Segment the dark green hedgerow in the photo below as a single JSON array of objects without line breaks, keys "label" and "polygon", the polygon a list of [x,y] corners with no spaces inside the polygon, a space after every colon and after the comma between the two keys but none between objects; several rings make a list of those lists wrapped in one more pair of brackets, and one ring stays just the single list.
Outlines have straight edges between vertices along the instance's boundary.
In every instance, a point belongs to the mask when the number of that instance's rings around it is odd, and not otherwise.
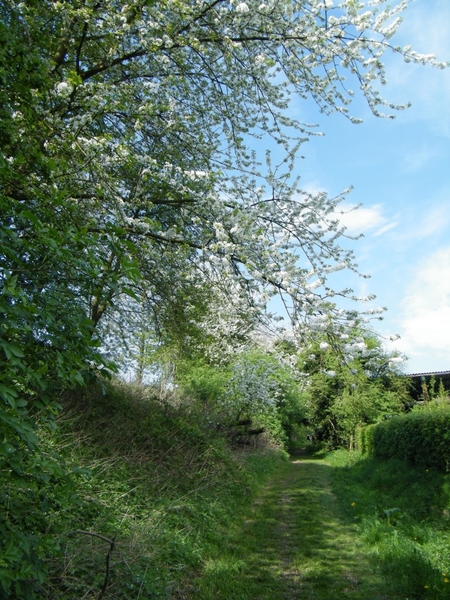
[{"label": "dark green hedgerow", "polygon": [[440,471],[448,471],[450,467],[450,410],[443,409],[427,412],[414,412],[404,415],[396,415],[381,423],[368,426],[359,431],[359,445],[363,454],[379,458],[397,458],[406,460],[412,464],[426,468],[434,468]]}]

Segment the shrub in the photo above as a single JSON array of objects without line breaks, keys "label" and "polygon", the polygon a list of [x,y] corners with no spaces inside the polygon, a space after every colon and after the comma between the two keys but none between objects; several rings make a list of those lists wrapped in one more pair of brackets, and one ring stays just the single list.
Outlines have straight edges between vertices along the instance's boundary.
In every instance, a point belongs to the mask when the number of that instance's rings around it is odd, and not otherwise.
[{"label": "shrub", "polygon": [[443,409],[431,411],[415,412],[404,415],[396,415],[376,425],[371,425],[360,430],[359,437],[359,444],[362,452],[371,456],[382,458],[398,458],[406,460],[415,465],[427,468],[433,468],[443,471],[448,471],[450,464],[450,411]]}]

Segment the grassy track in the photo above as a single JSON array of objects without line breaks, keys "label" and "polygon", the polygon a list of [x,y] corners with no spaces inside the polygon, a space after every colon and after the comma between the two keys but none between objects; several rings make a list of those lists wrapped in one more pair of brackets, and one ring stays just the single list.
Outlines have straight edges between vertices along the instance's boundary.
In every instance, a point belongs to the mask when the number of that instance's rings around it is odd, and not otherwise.
[{"label": "grassy track", "polygon": [[284,600],[450,600],[450,474],[416,467],[398,459],[378,460],[341,449],[313,457],[301,456],[288,461],[282,451],[269,448],[233,453],[218,433],[193,420],[191,412],[162,403],[136,389],[114,385],[105,392],[100,388],[78,391],[63,398],[64,411],[57,430],[44,432],[49,456],[57,449],[63,455],[67,469],[76,464],[89,469],[74,472],[72,484],[64,493],[74,499],[73,504],[59,505],[60,486],[68,484],[65,478],[50,480],[43,488],[9,489],[12,517],[52,538],[55,550],[48,560],[49,576],[47,582],[35,581],[38,593],[27,598],[68,600],[98,597],[105,580],[105,555],[107,551],[104,539],[83,535],[87,531],[116,541],[105,600]]},{"label": "grassy track", "polygon": [[316,600],[392,600],[400,598],[389,593],[386,583],[359,542],[351,512],[343,511],[332,493],[330,480],[331,468],[326,462],[298,456],[279,471],[253,506],[244,523],[237,523],[235,529],[226,536],[219,554],[209,561],[203,576],[199,579],[195,597],[204,599],[265,600],[287,599]]}]

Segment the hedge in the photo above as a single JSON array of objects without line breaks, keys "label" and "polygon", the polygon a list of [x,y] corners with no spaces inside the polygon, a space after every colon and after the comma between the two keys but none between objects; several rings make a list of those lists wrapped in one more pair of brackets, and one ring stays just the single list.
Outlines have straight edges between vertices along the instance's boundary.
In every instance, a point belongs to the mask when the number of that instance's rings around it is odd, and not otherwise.
[{"label": "hedge", "polygon": [[398,458],[406,460],[415,465],[426,468],[433,468],[443,471],[450,471],[450,411],[446,410],[411,413],[404,415],[396,415],[378,424],[368,426],[361,429],[358,435],[358,445],[363,454],[380,458]]}]

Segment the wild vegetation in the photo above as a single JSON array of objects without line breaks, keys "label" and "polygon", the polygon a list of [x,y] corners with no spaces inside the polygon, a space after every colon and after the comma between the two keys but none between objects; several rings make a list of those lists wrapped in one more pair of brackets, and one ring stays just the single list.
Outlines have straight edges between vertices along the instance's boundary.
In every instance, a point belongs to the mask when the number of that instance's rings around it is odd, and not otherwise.
[{"label": "wild vegetation", "polygon": [[444,473],[432,468],[413,466],[404,460],[397,458],[384,459],[365,457],[340,450],[326,457],[333,467],[334,490],[349,518],[356,522],[360,538],[367,549],[374,565],[381,570],[384,597],[390,598],[445,599],[450,598],[450,561],[448,524],[450,505],[450,481],[448,472]]},{"label": "wild vegetation", "polygon": [[[302,394],[294,394],[294,382],[283,381],[285,396],[277,395],[268,403],[251,404],[219,402],[220,394],[225,394],[229,380],[233,391],[236,379],[233,369],[225,375],[206,368],[193,367],[189,378],[186,369],[183,374],[184,386],[172,392],[169,398],[162,399],[156,386],[143,387],[101,382],[60,394],[61,412],[52,428],[37,415],[37,433],[41,440],[41,453],[25,455],[21,463],[15,463],[15,454],[3,461],[10,469],[12,483],[3,488],[3,535],[6,542],[0,572],[4,598],[48,598],[99,597],[112,598],[241,597],[258,589],[251,572],[252,563],[243,559],[250,551],[246,543],[264,544],[263,538],[252,542],[247,534],[239,534],[248,513],[269,477],[290,479],[286,450],[288,443],[306,443],[306,432],[315,430],[307,417],[309,408],[302,403]],[[263,375],[277,382],[273,358],[253,353],[248,359],[261,380]],[[230,561],[242,576],[242,595],[231,596],[225,567]],[[302,515],[308,508],[303,494],[290,500],[298,504],[292,513]],[[223,554],[223,540],[232,533],[238,537],[229,543],[235,558]],[[41,471],[39,479],[26,471],[27,461],[35,460]],[[256,527],[259,517],[252,518],[259,536],[274,536],[263,525]],[[265,494],[260,511],[278,511]],[[300,536],[311,524],[311,518],[299,517]],[[272,367],[260,374],[261,360]],[[349,545],[354,533],[341,533]],[[358,482],[350,494],[359,499]],[[280,591],[285,583],[273,583],[274,589]],[[256,390],[248,377],[250,394]],[[267,391],[262,380],[263,400]],[[280,498],[281,489],[273,497]]]},{"label": "wild vegetation", "polygon": [[[252,473],[270,472],[271,453],[258,457],[254,466],[238,464],[229,447],[263,437],[277,449],[310,436],[334,446],[354,446],[355,429],[403,409],[405,388],[397,377],[399,356],[386,354],[370,332],[370,321],[385,309],[349,303],[371,301],[332,284],[332,273],[344,269],[359,274],[349,239],[337,216],[348,189],[335,198],[300,190],[294,162],[302,143],[317,132],[286,114],[292,98],[312,98],[323,112],[337,111],[356,122],[349,108],[356,86],[376,116],[403,108],[384,100],[376,87],[385,83],[382,55],[390,50],[406,61],[444,67],[433,57],[391,44],[406,3],[307,0],[248,1],[110,0],[42,1],[0,1],[0,350],[2,357],[0,376],[0,584],[4,598],[72,597],[78,595],[161,596],[186,592],[188,578],[201,566],[203,553],[231,514],[219,492],[237,512],[256,484]],[[142,400],[104,383],[117,375],[160,387]],[[275,297],[288,319],[283,326],[272,312]],[[135,533],[138,523],[145,523],[145,542]],[[123,551],[112,578],[112,559]],[[282,154],[273,159],[269,148],[276,145]],[[147,497],[149,487],[162,495]]]},{"label": "wild vegetation", "polygon": [[[54,431],[42,431],[42,456],[59,468],[50,472],[48,468],[39,480],[25,473],[2,491],[8,502],[2,515],[3,526],[14,532],[2,555],[0,567],[1,598],[59,599],[86,598],[165,598],[190,597],[193,580],[213,548],[220,545],[224,533],[241,515],[263,483],[286,459],[286,452],[269,446],[259,453],[233,452],[215,428],[199,421],[191,407],[175,407],[154,397],[148,390],[120,385],[96,385],[64,394],[61,400],[63,410]],[[18,537],[22,544],[12,544]]]},{"label": "wild vegetation", "polygon": [[408,391],[409,381],[400,375],[397,362],[399,358],[384,352],[378,339],[366,332],[355,330],[345,341],[347,351],[350,356],[344,362],[339,350],[319,336],[300,353],[299,367],[304,372],[305,384],[301,395],[311,433],[316,441],[325,443],[330,449],[343,446],[352,449],[356,443],[355,434],[365,425],[378,422],[389,416],[403,412],[411,401]]},{"label": "wild vegetation", "polygon": [[161,401],[152,388],[99,383],[61,395],[62,411],[53,430],[40,430],[43,474],[39,480],[25,473],[3,491],[8,500],[2,522],[20,532],[23,545],[7,545],[0,572],[4,598],[168,598],[256,598],[297,597],[298,590],[313,592],[319,600],[330,598],[329,590],[360,600],[383,589],[383,597],[395,600],[406,597],[438,600],[450,597],[447,519],[450,503],[448,475],[435,470],[409,466],[404,460],[363,458],[357,451],[341,450],[296,459],[292,464],[273,433],[244,437],[239,426],[222,429],[193,404],[182,398]]}]

